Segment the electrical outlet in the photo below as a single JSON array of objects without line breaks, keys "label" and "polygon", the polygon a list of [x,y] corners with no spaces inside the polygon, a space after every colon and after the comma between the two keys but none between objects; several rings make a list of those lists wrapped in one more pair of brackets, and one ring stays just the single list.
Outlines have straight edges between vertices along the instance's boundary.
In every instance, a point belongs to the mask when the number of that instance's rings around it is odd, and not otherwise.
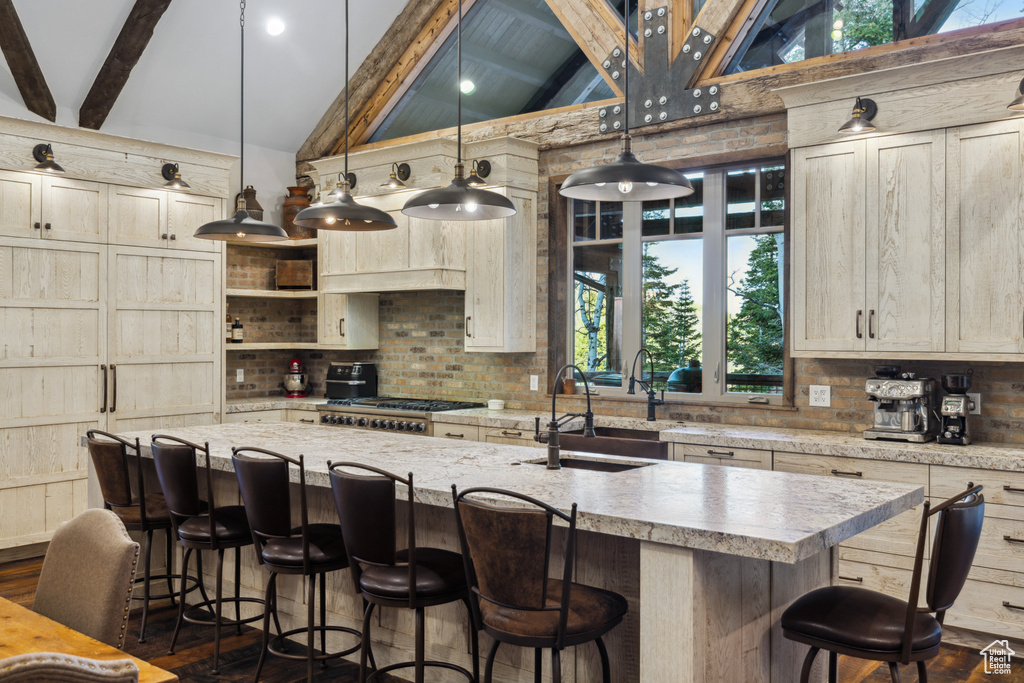
[{"label": "electrical outlet", "polygon": [[240,368],[236,369],[236,382],[240,383],[244,382],[244,369]]},{"label": "electrical outlet", "polygon": [[980,393],[970,393],[970,392],[966,394],[973,403],[973,406],[970,411],[971,414],[981,414],[981,404]]},{"label": "electrical outlet", "polygon": [[530,387],[530,391],[539,391],[539,375],[529,375]]},{"label": "electrical outlet", "polygon": [[831,391],[830,385],[810,385],[809,390],[809,405],[813,407],[830,407]]}]

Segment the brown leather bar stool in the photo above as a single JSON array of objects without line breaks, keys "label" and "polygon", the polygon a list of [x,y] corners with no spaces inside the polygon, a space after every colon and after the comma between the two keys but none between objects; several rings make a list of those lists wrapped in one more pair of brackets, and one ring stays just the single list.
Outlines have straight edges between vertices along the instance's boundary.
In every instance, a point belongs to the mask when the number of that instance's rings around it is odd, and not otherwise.
[{"label": "brown leather bar stool", "polygon": [[[352,462],[329,462],[328,466],[335,502],[343,531],[352,575],[366,602],[360,664],[360,683],[365,683],[395,669],[414,667],[416,683],[423,683],[426,667],[444,668],[458,672],[474,683],[479,680],[479,652],[477,631],[469,601],[463,561],[459,554],[442,549],[417,547],[416,541],[413,475],[402,478],[381,469]],[[451,663],[425,659],[425,608],[459,600],[464,601],[469,612],[473,672]],[[366,661],[370,646],[371,615],[375,606],[415,609],[415,660],[392,664],[375,671],[367,678]],[[397,550],[396,482],[407,486],[407,549]]]},{"label": "brown leather bar stool", "polygon": [[[968,576],[979,541],[984,515],[984,498],[980,493],[982,487],[969,483],[966,490],[932,508],[927,500],[924,505],[908,601],[859,587],[831,586],[817,589],[797,599],[782,615],[781,624],[785,638],[811,646],[802,668],[801,683],[807,683],[815,657],[821,648],[829,652],[829,682],[837,683],[837,654],[888,663],[892,682],[899,683],[901,679],[897,663],[916,662],[920,683],[927,683],[926,661],[937,655],[940,648],[944,615],[957,598]],[[939,514],[925,595],[927,608],[917,608],[929,518]]]},{"label": "brown leather bar stool", "polygon": [[[256,447],[232,448],[234,467],[257,554],[257,559],[270,573],[265,592],[263,622],[263,645],[254,679],[258,682],[267,652],[288,659],[307,661],[307,681],[313,681],[314,660],[326,665],[328,660],[342,657],[359,650],[359,645],[334,653],[326,653],[326,631],[346,632],[360,638],[362,633],[352,628],[326,625],[326,573],[348,568],[348,559],[340,526],[333,524],[309,524],[305,471],[302,454],[296,458]],[[272,642],[269,638],[269,623],[272,612],[276,615],[276,581],[279,574],[301,575],[308,578],[307,626],[280,633]],[[300,525],[292,526],[289,466],[298,468]],[[307,633],[307,652],[304,656],[283,652],[284,639],[302,632]],[[316,576],[320,580],[320,626],[314,624]],[[315,654],[313,637],[317,631],[321,636],[321,654]]]},{"label": "brown leather bar stool", "polygon": [[[172,605],[176,604],[173,580],[180,579],[182,575],[173,572],[172,524],[164,495],[160,493],[146,493],[140,458],[140,443],[138,439],[133,443],[113,434],[98,430],[90,430],[86,433],[88,450],[94,467],[106,508],[112,510],[121,520],[128,531],[143,531],[144,577],[135,579],[135,583],[143,582],[143,597],[133,595],[132,600],[142,600],[142,612],[140,632],[138,642],[144,643],[149,601],[170,598]],[[156,576],[150,575],[152,537],[155,530],[165,530],[167,538],[167,573]],[[168,590],[166,594],[150,595],[150,581],[166,579]],[[128,449],[132,449],[137,462],[135,491],[132,488]],[[198,585],[192,585],[187,591],[194,590]],[[192,576],[187,579],[199,584]]]},{"label": "brown leather bar stool", "polygon": [[[208,443],[201,446],[172,436],[153,435],[151,450],[159,480],[167,502],[174,533],[184,549],[181,572],[187,575],[192,551],[197,551],[198,571],[202,577],[202,550],[217,551],[215,598],[211,601],[202,588],[203,601],[189,608],[194,612],[204,608],[214,614],[213,620],[186,612],[186,597],[183,589],[180,599],[178,616],[169,649],[172,655],[183,622],[215,626],[213,673],[218,675],[221,629],[222,624],[234,625],[240,635],[242,625],[261,619],[262,614],[243,619],[240,614],[241,602],[264,604],[262,599],[240,597],[240,553],[243,546],[251,545],[253,541],[244,508],[239,505],[217,507],[215,499]],[[235,548],[235,596],[225,600],[235,605],[235,620],[222,620],[223,587],[223,561],[225,549]],[[203,468],[207,501],[200,499],[199,470],[196,455],[200,452],[204,455]]]},{"label": "brown leather bar stool", "polygon": [[[561,682],[560,655],[563,648],[594,641],[599,651],[604,683],[611,682],[609,658],[601,637],[621,622],[628,609],[627,599],[617,593],[572,582],[576,533],[576,503],[568,514],[532,497],[506,490],[482,487],[469,488],[460,493],[452,486],[459,535],[476,620],[493,640],[486,662],[484,682],[490,683],[494,659],[501,642],[535,649],[535,682],[540,683],[542,649],[550,648],[552,652],[552,675],[554,683]],[[553,520],[556,516],[568,524],[562,580],[549,578]],[[500,506],[479,500],[481,496],[504,496],[528,504],[529,508]]]}]

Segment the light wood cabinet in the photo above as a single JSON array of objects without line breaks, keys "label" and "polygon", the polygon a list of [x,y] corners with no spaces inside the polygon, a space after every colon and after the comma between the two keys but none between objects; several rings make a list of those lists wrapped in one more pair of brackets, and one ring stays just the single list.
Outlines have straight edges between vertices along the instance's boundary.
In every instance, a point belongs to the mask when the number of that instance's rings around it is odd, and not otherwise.
[{"label": "light wood cabinet", "polygon": [[751,469],[772,470],[772,452],[768,450],[675,443],[673,447],[673,460],[712,465],[740,467]]},{"label": "light wood cabinet", "polygon": [[378,312],[379,308],[379,294],[349,294],[320,292],[318,296],[318,342],[321,348],[326,347],[342,349],[376,349],[379,345]]},{"label": "light wood cabinet", "polygon": [[196,230],[204,224],[224,218],[223,199],[214,197],[168,192],[168,246],[173,248],[212,252],[221,252],[223,242],[215,240],[199,239],[193,237]]},{"label": "light wood cabinet", "polygon": [[536,352],[536,232],[533,193],[514,191],[509,195],[519,210],[516,215],[507,219],[468,223],[466,300],[465,307],[465,351],[470,352]]},{"label": "light wood cabinet", "polygon": [[37,174],[0,170],[0,235],[30,237],[39,235],[36,225],[40,224],[41,198],[41,176]]},{"label": "light wood cabinet", "polygon": [[105,243],[107,238],[108,185],[61,177],[41,176],[37,174],[0,170],[0,231],[2,235],[97,243]]},{"label": "light wood cabinet", "polygon": [[544,445],[535,441],[533,432],[512,428],[494,428],[492,429],[481,430],[483,437],[481,440],[488,443],[523,446],[540,447]]},{"label": "light wood cabinet", "polygon": [[1024,167],[1024,123],[1019,118],[1004,121],[950,129],[948,152],[948,199],[946,219],[946,290],[947,308],[946,351],[978,354],[1003,353],[1024,354]]},{"label": "light wood cabinet", "polygon": [[434,422],[432,435],[436,437],[469,441],[479,441],[479,427],[475,425],[469,425],[438,422]]},{"label": "light wood cabinet", "polygon": [[944,350],[945,190],[945,132],[940,130],[817,146],[796,151],[793,225],[794,239],[794,352],[812,357],[816,351],[857,353],[862,352],[940,352]]}]

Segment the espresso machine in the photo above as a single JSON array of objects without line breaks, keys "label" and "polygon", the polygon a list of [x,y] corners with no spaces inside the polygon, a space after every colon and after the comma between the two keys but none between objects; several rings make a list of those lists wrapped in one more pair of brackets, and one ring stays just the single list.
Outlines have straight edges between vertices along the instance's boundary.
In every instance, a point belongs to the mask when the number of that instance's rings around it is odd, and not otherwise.
[{"label": "espresso machine", "polygon": [[885,439],[915,442],[927,442],[935,438],[939,430],[939,424],[934,412],[938,405],[938,386],[936,380],[929,378],[919,378],[912,372],[901,372],[899,366],[881,366],[876,369],[876,376],[866,380],[865,390],[870,400],[874,402],[873,426],[862,433],[865,439]]},{"label": "espresso machine", "polygon": [[946,393],[942,398],[940,410],[941,421],[939,433],[937,439],[939,443],[965,445],[971,443],[968,420],[968,415],[974,407],[974,402],[967,394],[971,384],[971,373],[966,374],[951,374],[942,376],[942,386]]}]

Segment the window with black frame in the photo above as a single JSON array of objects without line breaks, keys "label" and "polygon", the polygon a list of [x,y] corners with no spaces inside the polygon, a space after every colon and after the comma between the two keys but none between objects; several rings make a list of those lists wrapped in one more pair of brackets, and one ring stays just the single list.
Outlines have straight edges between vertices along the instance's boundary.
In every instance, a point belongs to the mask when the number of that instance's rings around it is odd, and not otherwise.
[{"label": "window with black frame", "polygon": [[[652,353],[655,387],[683,395],[700,395],[705,399],[779,402],[783,388],[784,306],[784,205],[786,170],[782,161],[708,170],[686,174],[696,192],[682,199],[623,204],[569,200],[571,241],[570,345],[572,359],[595,386],[624,391],[635,354],[642,346]],[[650,380],[650,365],[645,361],[641,376]]]}]

